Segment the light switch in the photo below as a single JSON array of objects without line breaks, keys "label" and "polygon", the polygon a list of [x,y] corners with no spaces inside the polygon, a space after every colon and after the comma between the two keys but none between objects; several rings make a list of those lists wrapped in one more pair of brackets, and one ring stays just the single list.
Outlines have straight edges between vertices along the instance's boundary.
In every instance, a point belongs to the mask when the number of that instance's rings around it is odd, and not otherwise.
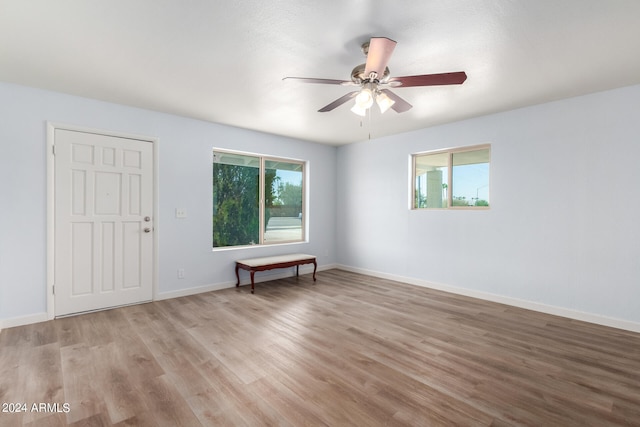
[{"label": "light switch", "polygon": [[185,218],[187,217],[187,213],[186,209],[182,208],[176,208],[176,218]]}]

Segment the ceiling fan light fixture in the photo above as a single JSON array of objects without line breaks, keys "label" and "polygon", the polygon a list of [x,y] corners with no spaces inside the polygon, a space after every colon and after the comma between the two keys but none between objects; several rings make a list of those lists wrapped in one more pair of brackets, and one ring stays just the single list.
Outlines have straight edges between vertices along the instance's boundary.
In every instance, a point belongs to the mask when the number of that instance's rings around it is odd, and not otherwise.
[{"label": "ceiling fan light fixture", "polygon": [[382,114],[383,114],[390,108],[395,104],[395,101],[393,100],[387,95],[384,93],[380,92],[376,94],[376,102]]}]

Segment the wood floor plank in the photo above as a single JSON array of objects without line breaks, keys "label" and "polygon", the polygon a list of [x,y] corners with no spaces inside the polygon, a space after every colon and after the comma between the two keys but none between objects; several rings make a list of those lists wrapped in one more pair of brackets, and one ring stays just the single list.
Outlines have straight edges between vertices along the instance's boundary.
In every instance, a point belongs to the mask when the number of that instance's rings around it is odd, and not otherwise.
[{"label": "wood floor plank", "polygon": [[156,426],[165,426],[169,427],[182,426],[188,427],[200,425],[196,416],[190,408],[185,399],[166,376],[154,377],[145,381],[140,388],[141,392],[141,398],[146,405],[152,415]]},{"label": "wood floor plank", "polygon": [[100,368],[95,371],[93,380],[94,388],[98,390],[105,405],[110,422],[117,423],[132,418],[138,413],[146,409],[139,396],[140,391],[136,387],[135,377],[142,378],[138,375],[133,376],[127,362],[128,355],[125,351],[126,347],[120,342],[113,342],[108,344],[97,346],[91,348],[91,362]]},{"label": "wood floor plank", "polygon": [[102,413],[106,414],[106,407],[102,398],[102,394],[94,382],[99,370],[109,368],[105,366],[94,365],[91,347],[84,344],[75,344],[77,345],[68,346],[61,348],[60,352],[61,356],[61,367],[64,385],[65,401],[70,406],[71,410],[67,415],[67,420],[70,424]]},{"label": "wood floor plank", "polygon": [[250,294],[246,286],[89,314],[3,330],[0,334],[0,402],[69,404],[69,412],[0,413],[0,426],[40,425],[153,426],[397,426],[436,425],[511,426],[617,426],[640,425],[640,334],[611,328],[339,270],[318,272],[315,285],[308,274],[261,284],[255,295]]},{"label": "wood floor plank", "polygon": [[[33,401],[30,402],[33,410],[33,403],[37,404],[50,402],[55,403],[65,402],[65,396],[63,390],[63,378],[61,370],[61,362],[59,344],[54,343],[35,346],[20,362],[19,370],[20,376],[24,379],[20,382],[26,385],[26,394],[33,397]],[[23,422],[26,423],[48,417],[51,413],[31,410],[23,418]]]}]

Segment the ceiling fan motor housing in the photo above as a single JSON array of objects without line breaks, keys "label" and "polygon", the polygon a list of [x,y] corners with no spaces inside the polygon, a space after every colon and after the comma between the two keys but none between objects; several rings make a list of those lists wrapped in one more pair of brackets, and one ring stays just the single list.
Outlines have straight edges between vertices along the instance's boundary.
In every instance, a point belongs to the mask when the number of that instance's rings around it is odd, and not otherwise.
[{"label": "ceiling fan motor housing", "polygon": [[[365,76],[365,68],[366,64],[360,64],[353,69],[351,73],[351,80],[357,84],[361,84],[366,81],[370,80],[369,76]],[[386,83],[388,80],[390,75],[390,71],[388,67],[386,67],[383,76],[377,76],[376,80],[381,83]]]}]

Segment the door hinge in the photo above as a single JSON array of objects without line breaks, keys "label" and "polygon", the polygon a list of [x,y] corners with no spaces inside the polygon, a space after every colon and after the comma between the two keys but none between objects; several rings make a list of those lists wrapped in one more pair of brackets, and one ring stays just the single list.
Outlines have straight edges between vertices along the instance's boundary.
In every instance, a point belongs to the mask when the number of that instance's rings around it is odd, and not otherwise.
[{"label": "door hinge", "polygon": [[52,145],[52,153],[53,155],[57,154],[54,152],[56,151],[55,149],[55,145]]},{"label": "door hinge", "polygon": [[53,285],[52,290],[53,295],[55,295],[55,285]]}]

